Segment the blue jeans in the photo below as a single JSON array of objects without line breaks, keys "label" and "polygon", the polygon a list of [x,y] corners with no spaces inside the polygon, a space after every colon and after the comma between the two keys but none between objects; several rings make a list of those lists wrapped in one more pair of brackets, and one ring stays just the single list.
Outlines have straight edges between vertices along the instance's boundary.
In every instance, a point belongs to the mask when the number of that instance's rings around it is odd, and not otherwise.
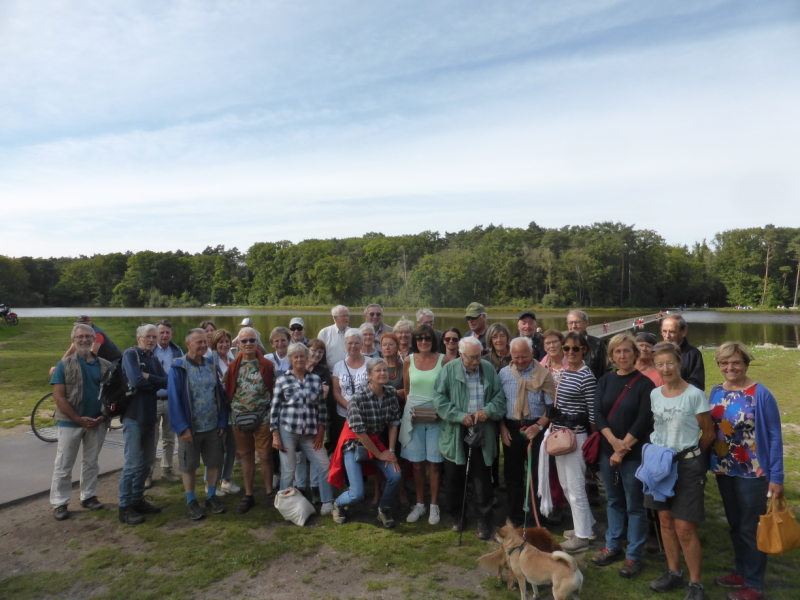
[{"label": "blue jeans", "polygon": [[321,475],[319,483],[320,499],[324,503],[333,501],[333,493],[328,480],[330,461],[324,447],[314,450],[314,435],[298,435],[290,432],[280,426],[280,437],[284,448],[284,452],[279,452],[281,465],[281,479],[280,490],[286,489],[294,483],[297,460],[297,447],[301,446],[302,452],[316,468]]},{"label": "blue jeans", "polygon": [[716,477],[727,520],[730,526],[730,534],[733,544],[735,556],[735,571],[744,578],[745,585],[759,591],[763,590],[763,586],[767,563],[767,555],[757,549],[756,535],[760,516],[766,514],[768,483],[765,477],[752,478],[724,475],[717,475]]},{"label": "blue jeans", "polygon": [[[355,451],[344,452],[344,464],[351,487],[336,499],[337,506],[344,506],[361,501],[364,496],[364,485],[361,464],[355,460]],[[395,472],[393,466],[377,459],[372,459],[372,463],[382,472],[386,479],[386,484],[378,506],[383,510],[391,508],[399,487],[403,475],[399,472]]]},{"label": "blue jeans", "polygon": [[138,502],[143,499],[145,488],[145,482],[154,463],[156,454],[157,424],[145,425],[130,418],[123,419],[124,465],[120,478],[119,489],[119,504],[120,508],[129,506]]},{"label": "blue jeans", "polygon": [[616,468],[610,465],[610,456],[602,452],[599,462],[600,470],[606,491],[608,527],[606,535],[606,548],[613,550],[622,549],[625,540],[626,522],[628,543],[626,553],[626,559],[641,560],[648,531],[648,527],[642,483],[634,475],[641,462],[632,460],[624,460]]}]

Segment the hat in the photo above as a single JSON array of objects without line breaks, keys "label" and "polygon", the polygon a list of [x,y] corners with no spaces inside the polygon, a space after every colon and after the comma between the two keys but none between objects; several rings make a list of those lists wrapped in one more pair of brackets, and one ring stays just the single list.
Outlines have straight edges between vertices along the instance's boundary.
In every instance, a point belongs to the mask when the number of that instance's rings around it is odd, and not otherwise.
[{"label": "hat", "polygon": [[519,315],[518,320],[521,320],[526,317],[529,317],[532,318],[535,322],[536,318],[535,314],[531,311],[524,311]]},{"label": "hat", "polygon": [[77,318],[76,323],[86,323],[91,320],[91,317],[87,315],[82,315]]},{"label": "hat", "polygon": [[252,328],[253,324],[252,320],[248,317],[247,317],[242,321],[240,326],[243,327],[247,326]]},{"label": "hat", "polygon": [[290,327],[293,325],[298,324],[305,328],[304,320],[302,318],[296,317],[291,319],[290,323]]},{"label": "hat", "polygon": [[473,302],[467,307],[465,316],[468,317],[477,318],[486,313],[486,311],[483,305],[477,302]]}]

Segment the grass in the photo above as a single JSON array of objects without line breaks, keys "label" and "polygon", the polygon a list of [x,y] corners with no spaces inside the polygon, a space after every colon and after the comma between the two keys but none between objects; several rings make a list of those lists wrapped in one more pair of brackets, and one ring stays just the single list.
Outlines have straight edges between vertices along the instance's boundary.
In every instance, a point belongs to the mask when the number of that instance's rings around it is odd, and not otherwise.
[{"label": "grass", "polygon": [[[315,526],[300,528],[286,524],[276,511],[254,510],[246,515],[232,514],[237,498],[224,498],[228,513],[190,524],[183,513],[184,499],[181,486],[158,482],[156,491],[165,510],[134,529],[118,526],[114,510],[87,513],[79,518],[103,523],[96,536],[70,542],[67,546],[76,556],[66,571],[38,571],[8,577],[0,581],[3,597],[9,600],[70,595],[103,600],[192,598],[237,573],[244,578],[235,582],[234,594],[247,594],[248,582],[286,554],[294,555],[294,564],[315,563],[298,581],[303,587],[325,578],[332,568],[345,568],[363,587],[356,597],[375,597],[382,590],[401,590],[403,598],[484,598],[508,600],[520,597],[517,591],[510,592],[493,577],[481,578],[479,587],[466,588],[460,577],[474,570],[476,557],[495,548],[468,533],[461,548],[456,547],[456,535],[443,527],[420,522],[410,526],[401,521],[394,531],[381,530],[372,523],[353,522],[338,527],[325,517]],[[49,390],[47,371],[65,351],[71,326],[70,319],[27,319],[16,328],[0,327],[0,406],[4,428],[26,422],[33,402]],[[785,463],[789,504],[798,505],[800,429],[800,352],[756,349],[751,375],[766,385],[778,398],[784,422]],[[709,600],[723,600],[724,592],[712,584],[713,576],[730,571],[733,553],[717,487],[711,477],[706,492],[707,521],[698,528],[704,551],[704,570]],[[599,600],[663,599],[649,590],[646,583],[660,574],[664,563],[651,557],[646,562],[645,572],[634,581],[621,580],[614,567],[600,569],[590,564],[582,569],[585,577],[583,597]],[[766,586],[771,600],[795,599],[800,585],[800,551],[770,558]],[[130,345],[138,319],[106,319],[103,325],[121,348]],[[705,351],[708,383],[719,380],[713,361],[713,351]],[[107,532],[113,531],[122,543],[111,543]]]}]

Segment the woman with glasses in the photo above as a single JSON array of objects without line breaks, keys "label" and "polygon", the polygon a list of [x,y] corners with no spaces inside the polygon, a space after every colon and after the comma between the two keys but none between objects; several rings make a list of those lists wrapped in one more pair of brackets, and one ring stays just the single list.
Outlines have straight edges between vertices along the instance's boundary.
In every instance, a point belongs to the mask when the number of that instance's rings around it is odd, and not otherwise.
[{"label": "woman with glasses", "polygon": [[361,333],[358,329],[350,328],[345,331],[345,344],[346,358],[335,365],[332,373],[333,395],[336,402],[336,414],[343,428],[346,419],[348,406],[355,393],[367,385],[367,373],[366,368],[367,360],[361,352],[363,344],[363,338]]},{"label": "woman with glasses", "polygon": [[414,327],[414,323],[411,321],[403,318],[397,322],[393,329],[393,331],[398,337],[400,344],[398,351],[398,355],[403,362],[407,358],[411,351],[411,340]]},{"label": "woman with glasses", "polygon": [[507,327],[501,323],[494,323],[486,329],[486,337],[487,343],[482,358],[489,361],[495,368],[497,374],[504,367],[511,363],[511,357],[510,342],[511,336]]},{"label": "woman with glasses", "polygon": [[462,337],[462,335],[459,329],[455,327],[450,327],[443,332],[442,338],[444,347],[442,352],[448,360],[453,360],[461,357],[458,348],[458,344]]},{"label": "woman with glasses", "polygon": [[403,417],[398,438],[402,447],[401,456],[412,463],[416,493],[416,504],[407,518],[407,522],[415,522],[427,511],[424,502],[425,478],[426,466],[429,470],[431,500],[429,524],[437,524],[441,520],[438,502],[441,477],[440,466],[443,460],[439,447],[439,422],[428,423],[412,422],[411,411],[415,408],[434,408],[434,385],[443,365],[449,361],[438,351],[438,342],[433,328],[427,325],[421,325],[413,331],[411,346],[412,353],[403,364],[403,372],[406,400]]},{"label": "woman with glasses", "polygon": [[549,329],[543,333],[543,343],[546,354],[539,363],[549,370],[553,376],[555,382],[558,384],[562,372],[567,369],[567,363],[565,354],[563,348],[564,335],[561,331],[554,329]]},{"label": "woman with glasses", "polygon": [[361,352],[367,359],[375,357],[381,357],[380,349],[376,347],[375,327],[370,323],[363,323],[359,328],[362,334],[363,344]]},{"label": "woman with glasses", "polygon": [[636,335],[635,339],[639,354],[636,363],[636,369],[652,381],[656,387],[661,387],[664,383],[653,364],[653,348],[657,341],[656,336],[650,333],[641,332]]},{"label": "woman with glasses", "polygon": [[289,361],[287,352],[291,339],[291,333],[286,327],[275,327],[270,334],[269,341],[276,352],[267,354],[266,358],[272,362],[275,367],[275,377],[279,377],[291,369],[291,365]]}]

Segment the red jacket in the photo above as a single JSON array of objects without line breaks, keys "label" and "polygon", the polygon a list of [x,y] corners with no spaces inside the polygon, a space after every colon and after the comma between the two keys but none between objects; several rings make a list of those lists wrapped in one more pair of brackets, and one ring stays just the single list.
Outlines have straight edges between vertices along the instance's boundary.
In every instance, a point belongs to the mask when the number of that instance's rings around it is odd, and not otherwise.
[{"label": "red jacket", "polygon": [[[228,403],[230,406],[235,391],[240,367],[244,353],[240,351],[236,357],[229,365],[225,377],[224,385]],[[271,396],[273,392],[274,382],[274,364],[259,353],[256,353],[260,372],[268,393]]]},{"label": "red jacket", "polygon": [[[340,436],[334,453],[331,459],[328,481],[330,484],[338,488],[342,488],[344,484],[344,477],[345,473],[343,445],[349,440],[357,439],[358,435],[351,430],[348,423],[346,422]],[[371,462],[361,463],[363,476],[368,476],[376,473],[376,466]],[[379,434],[368,434],[370,438],[376,446],[382,453],[387,447],[379,440]],[[371,453],[369,457],[374,457]]]}]

